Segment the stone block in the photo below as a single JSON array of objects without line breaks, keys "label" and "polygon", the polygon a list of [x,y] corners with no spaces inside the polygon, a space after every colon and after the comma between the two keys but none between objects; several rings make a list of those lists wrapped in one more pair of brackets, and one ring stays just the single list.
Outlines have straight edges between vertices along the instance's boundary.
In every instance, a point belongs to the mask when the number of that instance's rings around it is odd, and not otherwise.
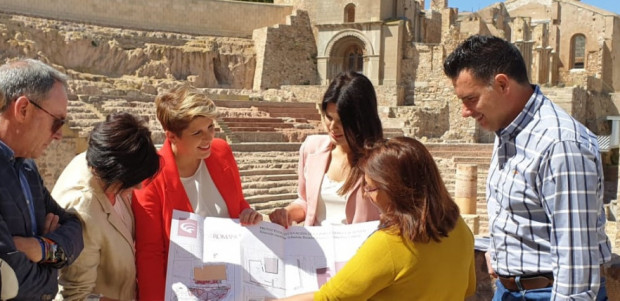
[{"label": "stone block", "polygon": [[480,216],[476,214],[477,215],[471,214],[461,214],[461,216],[472,232],[475,235],[479,234],[480,222]]},{"label": "stone block", "polygon": [[602,276],[606,278],[606,287],[608,300],[620,300],[620,258],[617,254],[613,254],[611,261],[603,265],[601,272]]},{"label": "stone block", "polygon": [[494,285],[494,279],[489,276],[485,256],[485,252],[479,251],[475,251],[475,258],[476,282],[476,291],[474,295],[467,298],[466,297],[466,301],[484,301],[491,300],[493,296],[495,288]]}]

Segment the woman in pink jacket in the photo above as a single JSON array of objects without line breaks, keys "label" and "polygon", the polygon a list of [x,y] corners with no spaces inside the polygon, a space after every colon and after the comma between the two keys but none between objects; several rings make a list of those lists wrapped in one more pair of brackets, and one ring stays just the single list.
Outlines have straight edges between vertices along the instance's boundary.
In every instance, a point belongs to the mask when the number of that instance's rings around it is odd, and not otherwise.
[{"label": "woman in pink jacket", "polygon": [[372,83],[362,73],[346,72],[338,75],[330,84],[323,98],[321,105],[322,119],[328,135],[316,135],[307,137],[301,147],[298,169],[298,199],[286,207],[274,210],[269,216],[272,222],[288,227],[294,222],[309,226],[329,224],[349,224],[379,219],[379,211],[368,198],[364,197],[361,188],[362,173],[358,163],[363,154],[365,144],[372,143],[383,139],[382,125],[378,115],[376,95]]}]

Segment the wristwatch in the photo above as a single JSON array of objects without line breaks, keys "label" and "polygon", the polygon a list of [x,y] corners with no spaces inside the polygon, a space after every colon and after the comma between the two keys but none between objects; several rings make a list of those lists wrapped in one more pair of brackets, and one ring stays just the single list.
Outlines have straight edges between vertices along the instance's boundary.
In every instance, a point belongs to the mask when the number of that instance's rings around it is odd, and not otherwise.
[{"label": "wristwatch", "polygon": [[52,262],[54,262],[57,264],[59,264],[64,265],[67,259],[66,260],[66,256],[62,248],[58,246],[59,245],[55,243],[52,245],[53,253]]},{"label": "wristwatch", "polygon": [[38,237],[40,241],[43,254],[43,258],[41,263],[49,264],[55,268],[59,269],[65,266],[67,262],[66,255],[64,251],[57,243],[52,240],[42,236]]}]

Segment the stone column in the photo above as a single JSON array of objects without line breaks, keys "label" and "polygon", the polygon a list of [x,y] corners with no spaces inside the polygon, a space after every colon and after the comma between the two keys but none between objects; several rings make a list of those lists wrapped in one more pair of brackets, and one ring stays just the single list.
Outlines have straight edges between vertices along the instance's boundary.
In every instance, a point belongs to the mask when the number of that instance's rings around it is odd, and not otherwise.
[{"label": "stone column", "polygon": [[557,52],[553,49],[550,50],[549,67],[549,72],[548,79],[547,83],[552,86],[556,85],[556,84],[558,80],[558,56]]},{"label": "stone column", "polygon": [[365,57],[369,60],[364,62],[364,73],[373,84],[373,85],[377,86],[381,84],[380,81],[379,74],[380,76],[380,69],[381,65],[380,60],[380,56],[378,55],[369,55]]},{"label": "stone column", "polygon": [[527,77],[531,80],[532,76],[532,72],[531,68],[532,64],[532,53],[533,49],[534,41],[528,41],[518,40],[514,42],[514,45],[519,49],[521,53],[527,68],[527,71],[529,76]]},{"label": "stone column", "polygon": [[455,201],[459,207],[461,216],[474,235],[478,235],[480,231],[480,226],[479,217],[476,213],[477,201],[477,165],[473,164],[458,164],[456,169],[455,182]]},{"label": "stone column", "polygon": [[455,185],[455,201],[459,207],[461,214],[469,214],[474,215],[476,214],[477,198],[477,165],[471,164],[458,164],[456,168]]},{"label": "stone column", "polygon": [[317,69],[319,76],[320,85],[329,85],[329,76],[328,72],[329,64],[329,57],[317,57]]}]

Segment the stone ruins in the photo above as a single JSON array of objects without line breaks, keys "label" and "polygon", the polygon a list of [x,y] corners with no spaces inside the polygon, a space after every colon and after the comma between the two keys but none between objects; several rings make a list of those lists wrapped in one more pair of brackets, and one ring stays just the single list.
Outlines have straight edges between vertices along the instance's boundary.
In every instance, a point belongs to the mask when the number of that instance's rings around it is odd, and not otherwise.
[{"label": "stone ruins", "polygon": [[[467,36],[478,33],[497,35],[513,42],[521,51],[528,65],[531,82],[540,85],[545,93],[600,137],[605,169],[608,232],[617,254],[620,246],[616,219],[620,214],[617,204],[620,86],[620,15],[574,0],[506,0],[474,12],[462,12],[450,7],[447,0],[431,0],[428,10],[423,0],[274,0],[274,4],[205,0],[150,0],[148,7],[138,0],[101,1],[97,0],[0,0],[0,59],[5,62],[20,57],[34,57],[49,63],[70,76],[69,122],[63,129],[64,139],[52,145],[38,163],[48,188],[53,186],[58,175],[73,156],[85,150],[87,137],[92,126],[112,112],[127,111],[147,119],[157,143],[162,143],[164,135],[155,117],[154,99],[158,92],[186,82],[210,95],[218,105],[217,134],[231,143],[241,171],[244,193],[253,207],[265,213],[277,206],[283,206],[296,197],[296,165],[300,143],[308,134],[323,133],[317,104],[331,78],[342,70],[362,71],[375,85],[386,136],[409,135],[424,141],[441,168],[444,180],[458,201],[471,201],[461,209],[475,234],[488,233],[484,187],[494,136],[478,127],[474,120],[460,118],[460,104],[442,70],[443,59]],[[480,277],[477,298],[484,301],[491,286]]]}]

